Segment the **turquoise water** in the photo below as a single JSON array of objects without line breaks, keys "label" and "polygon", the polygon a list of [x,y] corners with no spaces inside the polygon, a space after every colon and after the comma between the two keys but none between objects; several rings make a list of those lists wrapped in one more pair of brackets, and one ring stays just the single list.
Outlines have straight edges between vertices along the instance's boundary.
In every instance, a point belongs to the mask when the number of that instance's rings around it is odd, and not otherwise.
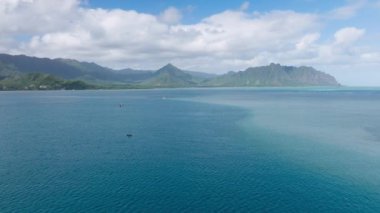
[{"label": "turquoise water", "polygon": [[[198,89],[164,90],[90,91],[11,92],[0,92],[0,212],[132,212],[207,212],[211,211],[274,212],[380,212],[380,90],[347,88],[338,90],[329,88],[319,89],[306,88],[300,89]],[[134,137],[127,137],[130,132]]]}]

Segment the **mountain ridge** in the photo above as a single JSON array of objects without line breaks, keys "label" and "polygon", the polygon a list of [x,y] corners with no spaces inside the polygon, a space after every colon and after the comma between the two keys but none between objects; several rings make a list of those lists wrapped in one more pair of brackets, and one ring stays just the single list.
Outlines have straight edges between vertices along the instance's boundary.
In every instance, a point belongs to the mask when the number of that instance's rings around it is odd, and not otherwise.
[{"label": "mountain ridge", "polygon": [[217,86],[221,87],[236,86],[250,86],[254,87],[271,86],[277,87],[280,86],[338,86],[340,85],[333,76],[317,70],[312,67],[304,66],[297,67],[293,66],[283,66],[279,64],[271,63],[270,65],[264,66],[254,67],[250,67],[243,71],[234,72],[232,71],[225,74],[217,77],[206,83],[206,86]]},{"label": "mountain ridge", "polygon": [[293,66],[284,66],[279,64],[271,63],[270,65],[257,67],[250,67],[242,71],[232,71],[222,75],[216,75],[200,72],[183,70],[169,63],[157,70],[136,70],[129,68],[117,70],[101,66],[92,62],[83,62],[73,59],[66,59],[58,58],[54,59],[33,57],[22,55],[16,55],[0,54],[0,83],[5,79],[12,79],[12,77],[25,75],[33,73],[39,73],[48,74],[64,80],[80,80],[90,84],[98,85],[107,88],[115,88],[111,85],[117,85],[117,88],[152,88],[195,87],[246,87],[277,86],[340,86],[333,76],[317,70],[312,67],[304,66],[297,67]]}]

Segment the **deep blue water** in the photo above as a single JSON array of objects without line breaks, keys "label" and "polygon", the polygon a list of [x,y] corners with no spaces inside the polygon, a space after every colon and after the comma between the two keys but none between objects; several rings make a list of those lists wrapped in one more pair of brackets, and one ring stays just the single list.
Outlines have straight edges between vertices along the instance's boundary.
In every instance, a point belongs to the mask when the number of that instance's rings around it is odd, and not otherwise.
[{"label": "deep blue water", "polygon": [[159,90],[93,91],[7,92],[0,92],[0,212],[169,212],[208,212],[212,211],[273,212],[380,212],[380,89],[307,89],[201,89]]}]

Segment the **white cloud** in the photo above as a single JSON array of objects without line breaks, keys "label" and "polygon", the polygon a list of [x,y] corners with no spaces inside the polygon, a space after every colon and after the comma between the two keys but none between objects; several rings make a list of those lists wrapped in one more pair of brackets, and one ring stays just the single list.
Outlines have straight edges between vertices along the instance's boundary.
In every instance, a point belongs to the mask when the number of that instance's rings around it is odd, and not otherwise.
[{"label": "white cloud", "polygon": [[299,50],[306,50],[312,47],[312,45],[314,45],[316,41],[320,38],[320,34],[318,33],[311,33],[313,34],[308,34],[301,38],[301,40],[296,44],[296,48]]},{"label": "white cloud", "polygon": [[361,58],[361,54],[364,54],[366,50],[362,49],[354,44],[365,34],[365,30],[352,27],[348,27],[337,30],[334,34],[334,39],[328,42],[318,42],[320,35],[315,33],[307,35],[298,42],[296,46],[296,50],[292,50],[287,54],[288,56],[287,61],[292,61],[296,64],[312,65],[326,67],[326,65],[340,65],[349,63],[352,64],[365,62]]},{"label": "white cloud", "polygon": [[70,25],[71,22],[76,19],[75,12],[78,8],[80,2],[76,0],[70,0],[60,1],[54,0],[50,1],[46,0],[2,0],[0,8],[0,32],[5,33],[43,33],[60,29],[65,28]]},{"label": "white cloud", "polygon": [[350,44],[356,41],[362,37],[364,35],[365,31],[364,29],[360,29],[353,27],[349,27],[341,29],[334,34],[335,41],[337,44],[344,45]]},{"label": "white cloud", "polygon": [[[164,11],[159,15],[152,15],[131,10],[111,9],[93,9],[82,7],[78,0],[66,0],[62,7],[55,7],[63,2],[59,0],[3,0],[6,4],[0,4],[0,52],[15,54],[19,53],[44,57],[63,57],[96,62],[107,66],[119,68],[130,67],[134,68],[153,69],[170,62],[186,69],[205,71],[220,73],[231,70],[241,70],[251,66],[263,65],[273,62],[294,65],[308,65],[329,70],[345,64],[358,65],[368,63],[380,65],[379,57],[380,51],[372,48],[363,48],[357,41],[365,35],[366,29],[347,27],[338,30],[332,35],[324,35],[322,27],[324,23],[323,14],[300,13],[292,11],[275,11],[250,13],[243,9],[248,8],[248,3],[238,10],[229,10],[209,16],[195,24],[180,24],[182,15],[178,9],[171,7]],[[20,35],[25,38],[19,40]]]},{"label": "white cloud", "polygon": [[244,11],[248,10],[250,6],[250,2],[249,1],[245,1],[245,3],[244,1],[240,7],[240,10],[243,11]]},{"label": "white cloud", "polygon": [[149,68],[156,67],[169,61],[176,62],[182,66],[189,67],[197,63],[195,68],[203,70],[210,69],[214,61],[222,63],[215,63],[221,66],[215,68],[220,72],[233,68],[239,68],[247,63],[239,64],[235,61],[244,60],[248,62],[254,61],[258,62],[263,60],[256,59],[263,51],[274,53],[291,47],[303,37],[305,33],[314,31],[318,24],[317,16],[309,14],[296,13],[291,11],[275,11],[267,13],[262,13],[253,15],[242,11],[226,11],[206,18],[198,23],[190,25],[177,24],[173,25],[162,21],[162,17],[145,14],[134,11],[74,8],[71,12],[77,19],[71,23],[69,27],[58,27],[45,33],[34,35],[30,41],[24,42],[16,49],[20,52],[33,55],[55,57],[66,57],[99,62],[114,67],[131,66],[135,67],[148,66]]},{"label": "white cloud", "polygon": [[159,17],[162,22],[169,24],[176,24],[180,22],[182,18],[182,14],[181,13],[177,8],[173,7],[170,7],[161,13],[160,17]]},{"label": "white cloud", "polygon": [[346,19],[354,17],[360,9],[361,9],[367,4],[367,0],[351,0],[349,4],[342,7],[340,7],[331,11],[329,15],[331,18],[338,19]]},{"label": "white cloud", "polygon": [[376,62],[376,61],[380,63],[380,52],[366,52],[368,53],[364,53],[360,55],[361,58],[370,63]]},{"label": "white cloud", "polygon": [[0,5],[0,11],[4,12],[11,11],[18,7],[20,4],[25,3],[31,3],[34,1],[32,0],[2,0],[1,4]]}]

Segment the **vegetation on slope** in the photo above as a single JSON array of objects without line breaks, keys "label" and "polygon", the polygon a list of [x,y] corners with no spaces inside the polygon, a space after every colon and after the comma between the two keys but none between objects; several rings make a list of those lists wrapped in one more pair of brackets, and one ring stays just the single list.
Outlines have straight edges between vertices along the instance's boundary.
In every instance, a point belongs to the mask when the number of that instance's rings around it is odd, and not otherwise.
[{"label": "vegetation on slope", "polygon": [[94,89],[98,87],[88,84],[82,81],[76,80],[63,80],[48,74],[36,73],[28,73],[30,74],[12,76],[1,80],[0,83],[0,90],[58,90],[62,89],[69,90],[75,90]]},{"label": "vegetation on slope", "polygon": [[271,86],[279,87],[284,86],[339,86],[338,82],[332,76],[322,72],[318,71],[311,67],[306,67],[282,66],[279,64],[273,64],[273,63],[268,66],[263,66],[259,67],[249,68],[244,71],[236,72],[230,72],[224,75],[219,76],[204,83],[205,86],[223,87],[246,86],[250,87]]}]

